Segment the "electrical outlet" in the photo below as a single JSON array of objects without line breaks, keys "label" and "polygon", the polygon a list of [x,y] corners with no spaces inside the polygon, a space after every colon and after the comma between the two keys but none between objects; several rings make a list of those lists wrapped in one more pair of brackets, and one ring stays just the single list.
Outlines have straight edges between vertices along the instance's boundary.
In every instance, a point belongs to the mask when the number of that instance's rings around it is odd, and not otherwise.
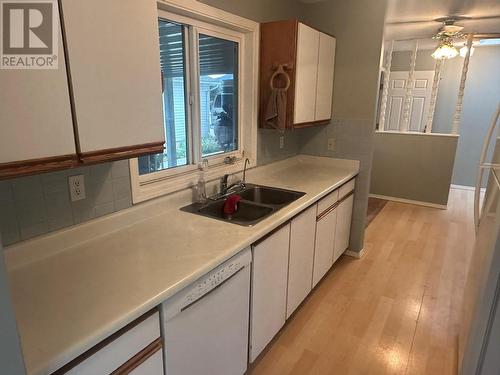
[{"label": "electrical outlet", "polygon": [[334,151],[335,147],[335,139],[333,138],[328,138],[327,150],[328,149],[330,151]]},{"label": "electrical outlet", "polygon": [[279,142],[280,149],[283,149],[284,147],[284,136],[282,135],[279,140],[280,144]]},{"label": "electrical outlet", "polygon": [[71,201],[77,201],[82,200],[86,198],[85,189],[84,179],[84,175],[77,175],[73,176],[68,177],[69,190],[70,190]]}]

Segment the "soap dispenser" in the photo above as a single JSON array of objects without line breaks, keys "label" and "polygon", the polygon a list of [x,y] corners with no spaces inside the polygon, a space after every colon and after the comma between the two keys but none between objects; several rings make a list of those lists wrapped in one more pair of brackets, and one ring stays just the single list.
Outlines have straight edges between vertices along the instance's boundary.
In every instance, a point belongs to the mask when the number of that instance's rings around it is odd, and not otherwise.
[{"label": "soap dispenser", "polygon": [[207,159],[203,159],[199,169],[200,169],[198,179],[198,181],[195,187],[195,197],[196,203],[200,203],[203,204],[207,202],[206,187],[205,174],[208,170],[208,161]]}]

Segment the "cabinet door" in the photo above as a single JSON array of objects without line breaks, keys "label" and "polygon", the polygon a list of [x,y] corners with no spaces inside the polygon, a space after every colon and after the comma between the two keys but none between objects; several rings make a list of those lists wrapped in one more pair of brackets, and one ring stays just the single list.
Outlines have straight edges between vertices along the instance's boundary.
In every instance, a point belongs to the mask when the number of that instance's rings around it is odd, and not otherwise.
[{"label": "cabinet door", "polygon": [[318,72],[316,94],[315,121],[331,119],[334,70],[335,49],[336,41],[334,38],[321,32],[319,37]]},{"label": "cabinet door", "polygon": [[317,206],[314,205],[303,212],[291,221],[288,279],[287,306],[287,320],[309,293],[312,288],[312,278],[315,240],[316,218],[316,212]]},{"label": "cabinet door", "polygon": [[82,1],[62,0],[63,16],[78,133],[78,139],[83,161],[100,154],[112,155],[113,149],[116,153],[134,149],[153,147],[161,149],[164,141],[162,106],[162,95],[158,31],[158,18],[156,1],[152,0],[139,1],[135,0],[88,0]]},{"label": "cabinet door", "polygon": [[350,230],[351,226],[352,212],[353,207],[354,195],[351,194],[340,203],[337,209],[337,222],[335,238],[335,245],[333,261],[334,262],[338,259],[349,246]]},{"label": "cabinet door", "polygon": [[288,224],[257,244],[252,247],[253,252],[252,275],[252,291],[250,323],[250,362],[253,362],[284,324],[286,315],[287,282],[290,228]]},{"label": "cabinet door", "polygon": [[[61,34],[59,29],[58,69],[0,69],[0,76],[0,139],[0,177],[6,163],[23,165],[22,161],[31,161],[50,158],[54,160],[76,159],[75,142],[74,138],[64,53]],[[43,166],[39,165],[37,171],[43,171]]]},{"label": "cabinet door", "polygon": [[296,69],[296,79],[294,109],[294,124],[311,122],[315,120],[315,108],[318,66],[318,56],[320,32],[300,23],[299,22],[298,27],[297,46]]},{"label": "cabinet door", "polygon": [[323,215],[319,216],[316,227],[316,235],[314,259],[313,280],[313,288],[318,283],[331,267],[334,254],[335,237],[337,218],[337,209],[332,209],[334,210],[324,212]]}]

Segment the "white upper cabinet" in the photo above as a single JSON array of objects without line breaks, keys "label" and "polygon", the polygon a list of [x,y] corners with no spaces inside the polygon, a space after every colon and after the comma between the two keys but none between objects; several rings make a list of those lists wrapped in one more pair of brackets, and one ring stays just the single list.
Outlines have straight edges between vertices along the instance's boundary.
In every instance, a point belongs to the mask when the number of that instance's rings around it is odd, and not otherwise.
[{"label": "white upper cabinet", "polygon": [[334,70],[335,49],[336,41],[334,37],[325,34],[303,24],[298,24],[297,44],[295,97],[294,110],[294,124],[304,124],[327,120],[331,119]]},{"label": "white upper cabinet", "polygon": [[[259,126],[263,128],[274,128],[279,125],[287,129],[300,128],[327,124],[332,116],[332,107],[335,51],[336,42],[335,38],[295,20],[272,21],[261,24],[260,61],[260,119]],[[269,109],[276,97],[273,88],[283,88],[288,86],[286,101],[286,108],[279,122],[273,117],[269,120]]]},{"label": "white upper cabinet", "polygon": [[320,39],[320,32],[299,22],[298,26],[296,68],[295,102],[294,111],[294,124],[306,123],[315,121],[315,112],[316,92],[318,68],[318,55]]},{"label": "white upper cabinet", "polygon": [[319,37],[318,72],[316,94],[315,121],[326,120],[331,118],[332,108],[333,82],[334,76],[334,66],[336,39],[324,33],[320,33]]},{"label": "white upper cabinet", "polygon": [[[18,163],[49,158],[53,158],[59,160],[76,158],[75,142],[73,132],[69,92],[65,64],[65,59],[60,29],[59,32],[58,69],[25,69],[21,70],[13,69],[0,70],[0,141],[0,169],[4,163]],[[0,175],[4,174],[0,170]]]},{"label": "white upper cabinet", "polygon": [[88,0],[82,1],[62,0],[63,19],[65,31],[76,120],[80,150],[84,161],[87,153],[97,153],[101,150],[135,148],[139,145],[145,146],[164,143],[161,76],[157,16],[157,3],[153,0]]}]

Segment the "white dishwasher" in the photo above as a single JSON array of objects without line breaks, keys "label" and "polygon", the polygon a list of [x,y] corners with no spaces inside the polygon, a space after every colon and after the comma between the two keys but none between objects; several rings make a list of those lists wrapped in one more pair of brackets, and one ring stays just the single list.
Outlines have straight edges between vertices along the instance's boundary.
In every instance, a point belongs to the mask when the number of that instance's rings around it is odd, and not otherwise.
[{"label": "white dishwasher", "polygon": [[249,248],[241,252],[163,303],[161,309],[165,347],[165,375],[240,375],[246,371],[248,360],[250,277],[251,253]]}]

